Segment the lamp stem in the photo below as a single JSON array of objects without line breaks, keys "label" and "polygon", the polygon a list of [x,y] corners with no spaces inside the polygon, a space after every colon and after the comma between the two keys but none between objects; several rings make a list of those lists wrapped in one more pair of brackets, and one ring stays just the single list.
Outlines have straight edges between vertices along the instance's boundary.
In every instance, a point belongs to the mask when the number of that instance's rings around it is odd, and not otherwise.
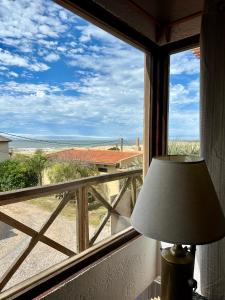
[{"label": "lamp stem", "polygon": [[[192,287],[189,282],[193,279],[194,255],[187,250],[187,247],[184,247],[180,244],[174,244],[171,248],[167,248],[162,250],[162,261],[161,268],[162,266],[161,287],[161,300],[192,300]],[[194,251],[194,247],[192,250]]]}]

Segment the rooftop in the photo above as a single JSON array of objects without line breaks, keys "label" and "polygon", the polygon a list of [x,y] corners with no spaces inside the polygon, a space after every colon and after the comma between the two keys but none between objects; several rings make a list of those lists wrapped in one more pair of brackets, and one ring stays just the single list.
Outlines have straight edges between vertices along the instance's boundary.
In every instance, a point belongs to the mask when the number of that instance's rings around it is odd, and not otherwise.
[{"label": "rooftop", "polygon": [[11,142],[11,140],[1,135],[0,136],[0,142]]},{"label": "rooftop", "polygon": [[140,152],[135,152],[131,151],[129,152],[125,152],[109,150],[104,150],[82,149],[67,149],[69,150],[65,150],[49,154],[49,157],[61,160],[77,160],[97,164],[116,165],[122,161],[127,159],[129,158],[141,156],[143,154]]}]

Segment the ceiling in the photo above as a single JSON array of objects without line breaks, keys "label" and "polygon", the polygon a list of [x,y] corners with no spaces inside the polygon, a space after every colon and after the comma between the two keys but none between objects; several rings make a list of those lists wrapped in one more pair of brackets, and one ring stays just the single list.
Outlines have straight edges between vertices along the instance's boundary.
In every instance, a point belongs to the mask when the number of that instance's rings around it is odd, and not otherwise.
[{"label": "ceiling", "polygon": [[135,4],[160,22],[164,23],[167,22],[167,23],[175,21],[186,17],[202,11],[203,9],[203,0],[189,0],[185,1],[179,0],[168,0],[170,1],[162,0],[134,0],[130,1],[127,1]]},{"label": "ceiling", "polygon": [[116,0],[112,1],[104,0],[96,0],[93,2],[97,3],[105,9],[121,19],[131,26],[136,28],[138,31],[158,44],[165,44],[169,42],[175,41],[198,34],[200,33],[201,15],[203,10],[204,0]]},{"label": "ceiling", "polygon": [[[159,45],[164,45],[176,41],[182,40],[188,37],[194,36],[200,33],[201,19],[204,4],[204,0],[110,0],[54,0],[57,2],[79,13],[103,28],[115,34],[118,33],[132,30],[136,32],[136,36],[140,35],[142,38]],[[123,29],[121,30],[118,24],[122,24]]]}]

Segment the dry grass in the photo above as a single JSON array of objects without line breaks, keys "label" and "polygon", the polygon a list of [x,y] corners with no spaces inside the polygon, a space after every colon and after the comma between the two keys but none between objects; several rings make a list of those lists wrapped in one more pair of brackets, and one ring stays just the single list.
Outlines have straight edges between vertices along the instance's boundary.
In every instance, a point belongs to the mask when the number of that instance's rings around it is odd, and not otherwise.
[{"label": "dry grass", "polygon": [[199,155],[200,151],[200,145],[199,141],[169,141],[168,148],[168,154],[171,155]]},{"label": "dry grass", "polygon": [[[59,204],[60,200],[53,195],[54,196],[43,197],[34,199],[27,201],[29,203],[49,212],[52,212],[57,205]],[[95,226],[97,226],[100,222],[103,216],[107,213],[107,209],[103,206],[99,206],[98,208],[89,211],[89,219],[90,225]],[[64,208],[60,214],[69,220],[75,220],[76,218],[76,206],[75,202],[71,201],[64,207]]]}]

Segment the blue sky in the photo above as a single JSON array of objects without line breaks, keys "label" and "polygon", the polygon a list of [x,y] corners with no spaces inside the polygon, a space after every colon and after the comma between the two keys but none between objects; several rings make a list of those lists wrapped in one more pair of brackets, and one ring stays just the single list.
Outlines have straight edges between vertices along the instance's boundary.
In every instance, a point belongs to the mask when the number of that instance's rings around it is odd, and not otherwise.
[{"label": "blue sky", "polygon": [[199,76],[200,70],[200,60],[193,55],[192,51],[189,50],[178,53],[171,55],[170,62],[170,83],[169,126],[169,137],[172,139],[185,139],[190,140],[195,139],[199,139],[199,86],[200,80]]},{"label": "blue sky", "polygon": [[[132,47],[61,7],[49,0],[30,1],[26,0],[14,1],[0,0],[0,104],[1,108],[0,113],[1,122],[0,131],[26,135],[67,135],[116,138],[120,137],[129,138],[142,135],[143,123],[144,53]],[[177,137],[198,136],[198,89],[199,61],[189,52],[174,55],[171,60],[170,135]]]}]

